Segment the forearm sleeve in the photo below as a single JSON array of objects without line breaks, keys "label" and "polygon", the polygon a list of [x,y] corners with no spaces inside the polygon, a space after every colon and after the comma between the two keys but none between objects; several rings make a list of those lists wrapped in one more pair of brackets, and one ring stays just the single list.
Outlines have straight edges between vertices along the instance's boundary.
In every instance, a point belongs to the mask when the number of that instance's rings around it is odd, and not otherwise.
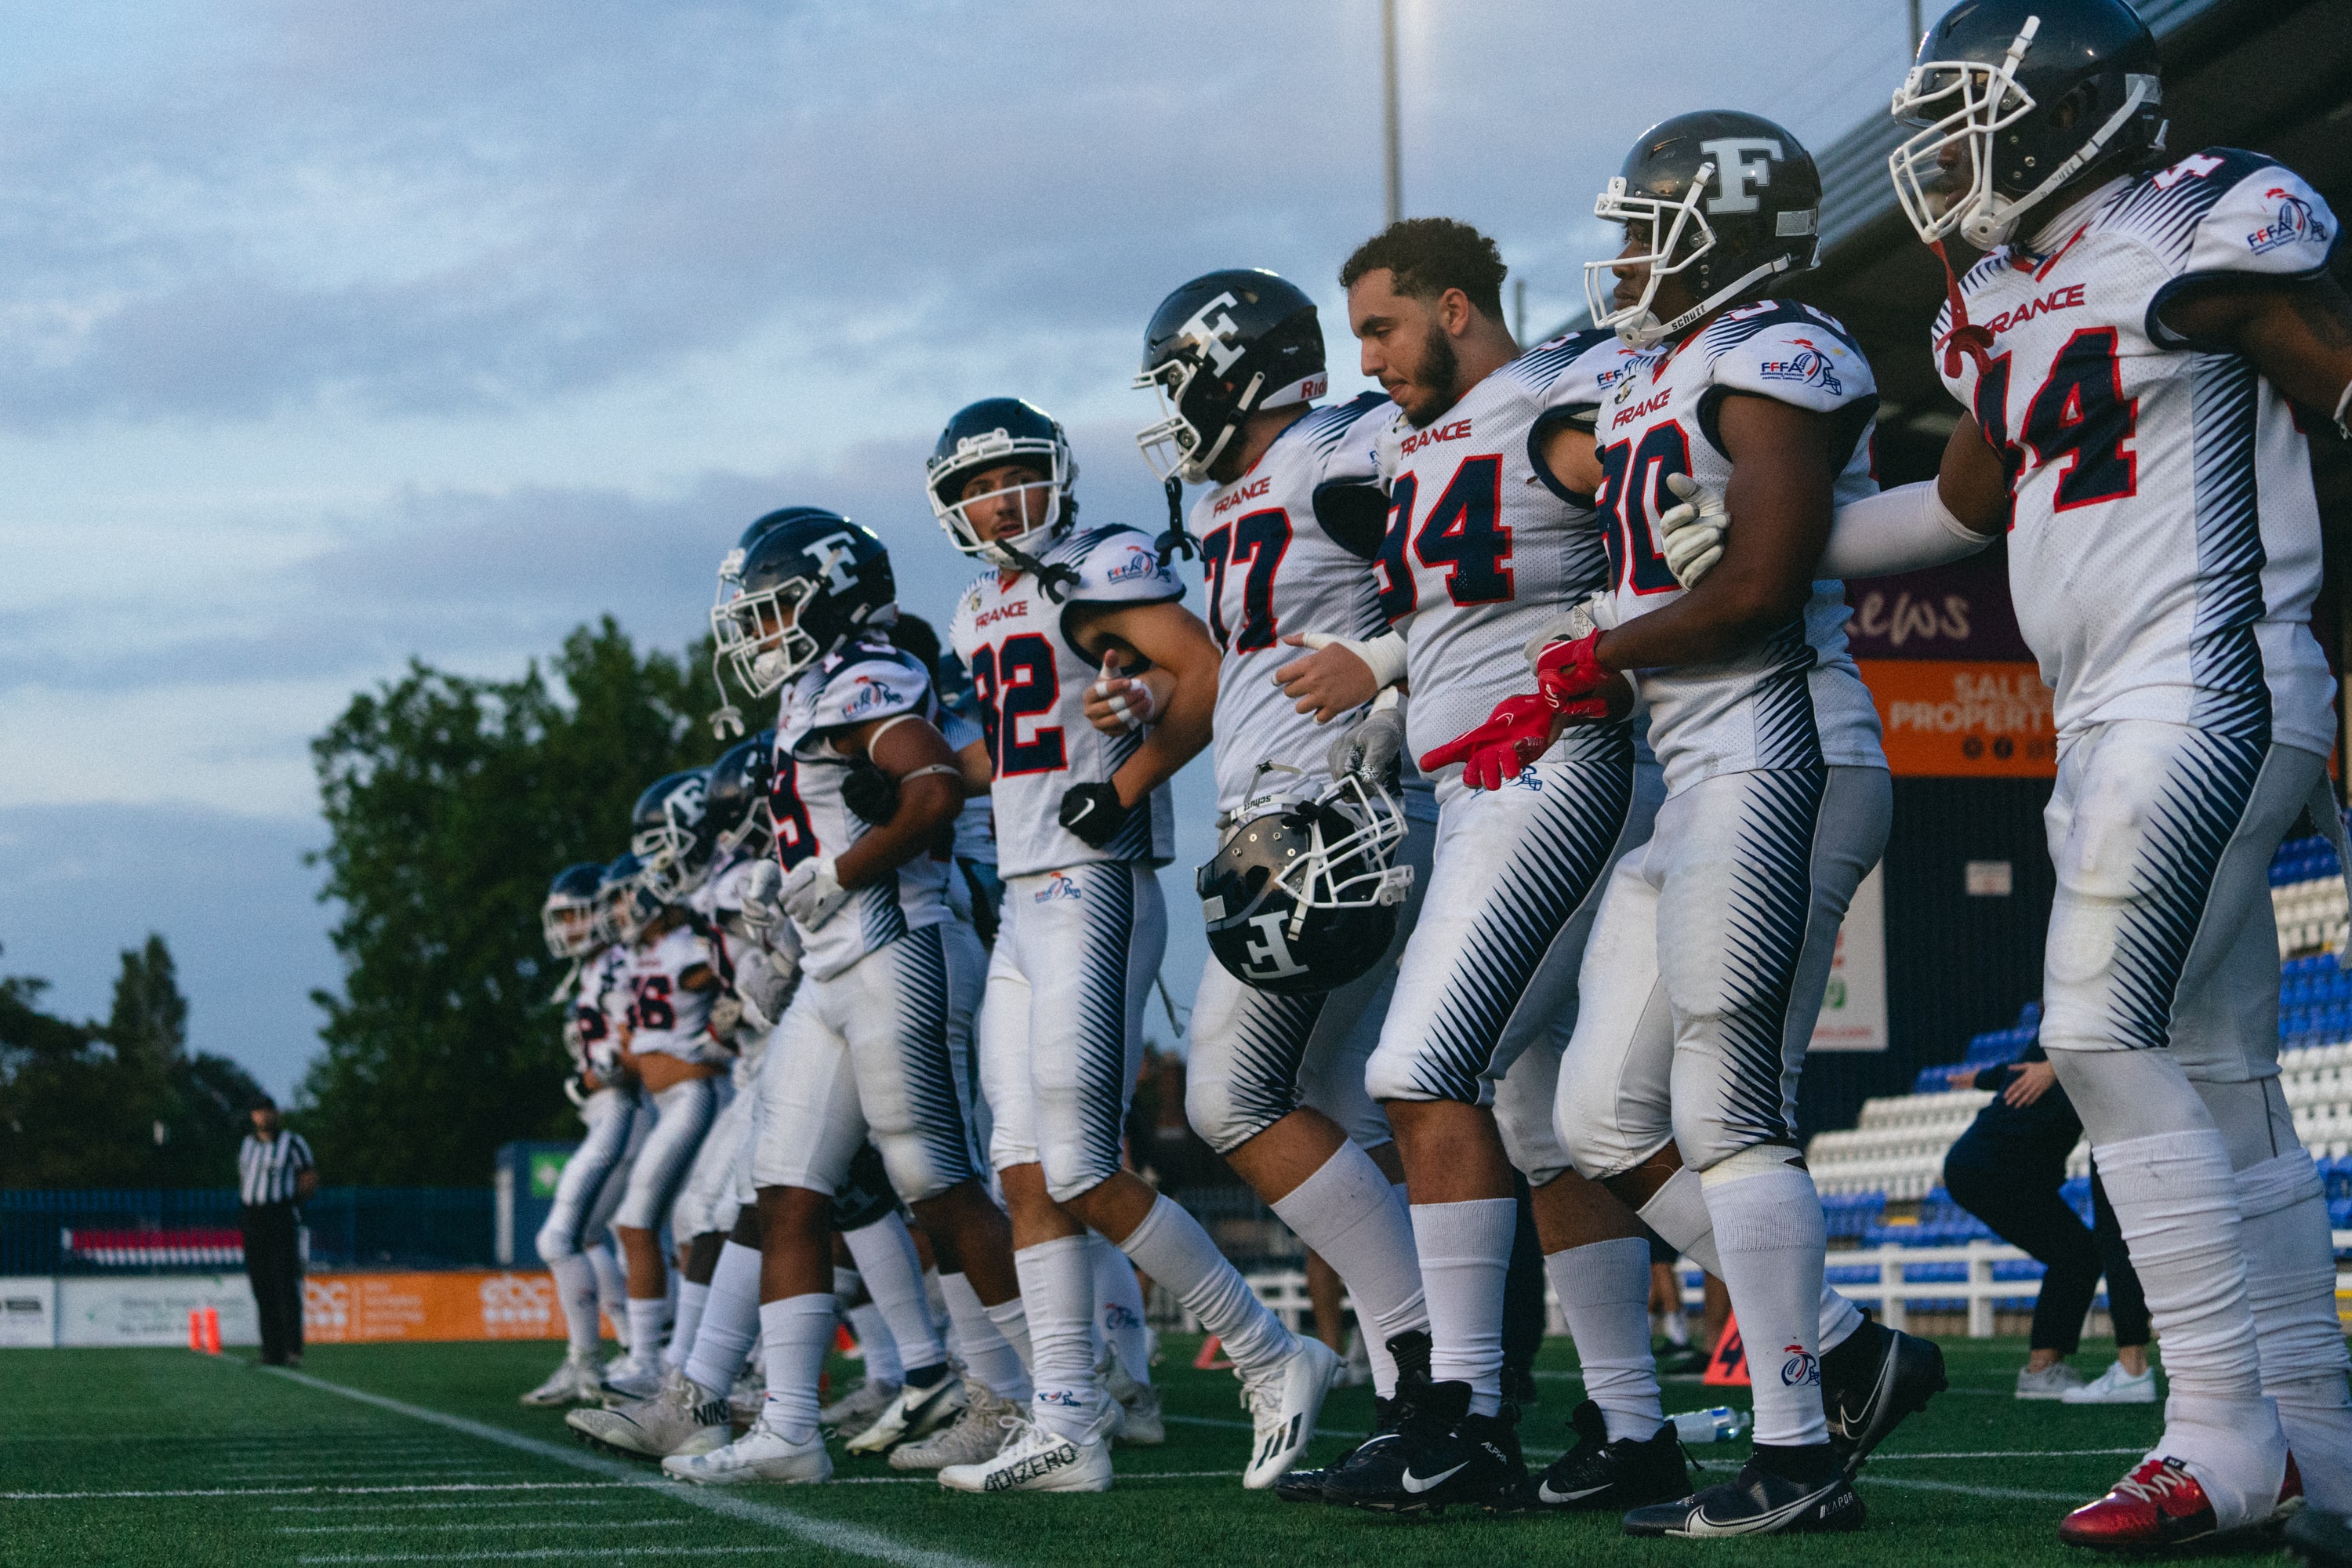
[{"label": "forearm sleeve", "polygon": [[1919,570],[1959,560],[1988,546],[1993,539],[1969,531],[1942,502],[1934,479],[1882,491],[1838,508],[1817,575],[1825,579],[1869,578]]}]

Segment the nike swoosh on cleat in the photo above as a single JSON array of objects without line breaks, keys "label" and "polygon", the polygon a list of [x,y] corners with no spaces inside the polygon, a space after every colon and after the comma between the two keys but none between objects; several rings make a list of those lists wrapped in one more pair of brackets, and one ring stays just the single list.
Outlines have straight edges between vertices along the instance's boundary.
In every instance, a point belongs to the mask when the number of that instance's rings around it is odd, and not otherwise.
[{"label": "nike swoosh on cleat", "polygon": [[1556,1491],[1546,1483],[1540,1483],[1538,1489],[1539,1500],[1549,1503],[1561,1503],[1578,1500],[1597,1495],[1609,1489],[1611,1484],[1607,1483],[1597,1487],[1565,1492]]},{"label": "nike swoosh on cleat", "polygon": [[1402,1476],[1402,1486],[1406,1492],[1417,1495],[1435,1489],[1467,1466],[1468,1461],[1465,1461],[1435,1476],[1425,1479],[1415,1475],[1409,1467]]}]

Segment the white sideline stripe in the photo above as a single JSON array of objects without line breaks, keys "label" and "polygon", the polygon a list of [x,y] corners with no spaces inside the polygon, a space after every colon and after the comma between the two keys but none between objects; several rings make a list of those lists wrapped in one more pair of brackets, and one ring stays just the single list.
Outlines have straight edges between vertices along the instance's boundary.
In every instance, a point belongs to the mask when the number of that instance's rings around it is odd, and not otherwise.
[{"label": "white sideline stripe", "polygon": [[0,1492],[0,1500],[59,1500],[237,1498],[301,1495],[328,1495],[355,1497],[377,1494],[394,1494],[598,1489],[652,1489],[660,1484],[647,1480],[628,1481],[555,1482],[443,1483],[379,1486],[298,1485],[282,1487],[157,1489],[91,1490],[55,1492],[22,1491]]},{"label": "white sideline stripe", "polygon": [[1165,1422],[1213,1428],[1255,1431],[1255,1424],[1225,1418],[1200,1417],[1163,1413],[1162,1418]]},{"label": "white sideline stripe", "polygon": [[445,1523],[412,1523],[395,1527],[376,1521],[332,1525],[278,1527],[280,1535],[298,1535],[364,1532],[397,1528],[412,1532],[431,1531],[538,1531],[569,1529],[622,1530],[633,1528],[668,1528],[689,1522],[675,1518],[616,1521],[603,1519],[567,1521],[517,1520],[509,1521],[473,1521]]},{"label": "white sideline stripe", "polygon": [[2140,1455],[2148,1452],[2146,1445],[2132,1447],[2103,1447],[2069,1450],[2003,1450],[1931,1452],[1892,1452],[1883,1449],[1874,1450],[1870,1457],[1870,1463],[1900,1459],[1937,1460],[1993,1458],[2047,1458]]},{"label": "white sideline stripe", "polygon": [[[874,1558],[909,1568],[977,1568],[977,1560],[907,1544],[874,1530],[810,1518],[778,1507],[680,1484],[657,1484],[659,1490],[694,1507],[738,1520],[764,1524],[814,1545],[853,1555]],[[633,1467],[461,1417],[328,1382],[288,1368],[264,1369],[288,1381],[431,1424],[615,1480],[633,1481],[643,1473]],[[396,1557],[303,1559],[309,1561],[437,1561],[448,1559]],[[553,1548],[520,1556],[605,1555]],[[621,1549],[627,1554],[639,1554],[639,1549]]]},{"label": "white sideline stripe", "polygon": [[717,1546],[656,1545],[641,1547],[596,1549],[547,1548],[497,1552],[460,1552],[442,1553],[410,1553],[305,1555],[295,1559],[299,1564],[338,1564],[520,1561],[561,1558],[569,1560],[656,1557],[703,1557],[775,1552],[773,1545],[728,1545]]},{"label": "white sideline stripe", "polygon": [[[329,1512],[349,1516],[356,1508],[371,1508],[377,1513],[430,1510],[465,1510],[470,1511],[503,1509],[545,1508],[557,1505],[556,1500],[520,1500],[507,1501],[449,1501],[314,1504],[272,1504],[268,1512]],[[561,1500],[563,1508],[611,1506],[621,1500],[572,1498]]]},{"label": "white sideline stripe", "polygon": [[2082,1492],[2064,1492],[1976,1486],[1956,1483],[1871,1477],[1866,1473],[1862,1479],[1866,1484],[1901,1489],[1959,1494],[1991,1500],[2045,1501],[2080,1505],[2093,1500]]},{"label": "white sideline stripe", "polygon": [[[1179,1479],[1238,1479],[1238,1472],[1229,1468],[1177,1472],[1114,1472],[1115,1483]],[[835,1477],[829,1485],[938,1485],[934,1474],[880,1477]]]}]

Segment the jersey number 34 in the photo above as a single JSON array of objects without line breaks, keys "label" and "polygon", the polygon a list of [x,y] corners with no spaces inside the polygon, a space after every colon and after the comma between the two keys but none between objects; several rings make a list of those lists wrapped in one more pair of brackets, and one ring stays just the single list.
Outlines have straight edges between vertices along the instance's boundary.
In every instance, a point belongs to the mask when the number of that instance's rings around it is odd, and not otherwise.
[{"label": "jersey number 34", "polygon": [[1391,513],[1375,566],[1381,612],[1391,623],[1420,608],[1415,565],[1444,573],[1444,586],[1452,604],[1460,607],[1512,601],[1515,591],[1511,531],[1501,523],[1501,455],[1490,454],[1465,458],[1426,513],[1415,523],[1418,475],[1400,473],[1391,486]]}]

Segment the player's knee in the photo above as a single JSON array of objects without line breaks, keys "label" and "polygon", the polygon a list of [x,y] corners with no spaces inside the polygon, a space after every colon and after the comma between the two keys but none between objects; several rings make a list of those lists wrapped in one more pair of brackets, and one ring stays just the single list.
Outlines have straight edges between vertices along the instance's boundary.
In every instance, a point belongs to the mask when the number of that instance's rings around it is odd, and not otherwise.
[{"label": "player's knee", "polygon": [[535,1246],[541,1261],[550,1263],[577,1256],[580,1251],[577,1222],[572,1216],[553,1214],[536,1235]]},{"label": "player's knee", "polygon": [[1384,1043],[1367,1060],[1365,1070],[1365,1090],[1372,1100],[1384,1104],[1392,1100],[1425,1100],[1444,1097],[1433,1094],[1423,1084],[1423,1064],[1417,1052],[1405,1048],[1391,1048]]},{"label": "player's knee", "polygon": [[1279,1120],[1282,1110],[1266,1115],[1263,1107],[1255,1113],[1244,1105],[1229,1077],[1223,1074],[1200,1073],[1188,1075],[1185,1103],[1187,1121],[1196,1134],[1222,1158]]},{"label": "player's knee", "polygon": [[1801,1163],[1801,1152],[1789,1145],[1745,1138],[1717,1123],[1685,1132],[1677,1127],[1677,1141],[1685,1164],[1698,1173],[1706,1185],[1716,1185]]},{"label": "player's knee", "polygon": [[1055,1203],[1066,1205],[1077,1202],[1117,1173],[1116,1163],[1107,1166],[1079,1151],[1046,1149],[1040,1163],[1048,1194]]}]

